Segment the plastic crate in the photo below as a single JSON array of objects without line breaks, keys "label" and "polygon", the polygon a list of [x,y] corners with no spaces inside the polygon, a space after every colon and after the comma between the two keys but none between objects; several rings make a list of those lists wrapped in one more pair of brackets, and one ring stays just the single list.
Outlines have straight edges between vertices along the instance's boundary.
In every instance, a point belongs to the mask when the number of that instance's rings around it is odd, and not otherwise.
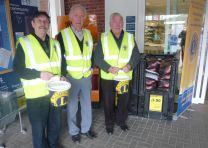
[{"label": "plastic crate", "polygon": [[138,94],[140,96],[144,96],[145,94],[145,72],[146,64],[145,55],[142,55],[140,60],[139,67],[139,74],[138,72],[139,76],[138,83],[139,87]]},{"label": "plastic crate", "polygon": [[16,93],[14,92],[0,92],[0,129],[4,128],[7,124],[9,124],[14,121],[15,118],[18,111],[18,106],[17,102]]},{"label": "plastic crate", "polygon": [[140,62],[139,67],[139,81],[138,79],[139,88],[138,92],[139,96],[144,96],[146,91],[145,87],[146,77],[145,77],[147,64],[147,60],[151,58],[160,59],[165,59],[172,58],[171,69],[170,79],[169,84],[170,82],[170,87],[168,91],[170,93],[170,97],[174,97],[175,93],[175,91],[177,84],[177,75],[178,63],[178,59],[175,58],[175,55],[143,55]]},{"label": "plastic crate", "polygon": [[[172,119],[173,109],[174,111],[174,105],[175,91],[177,86],[177,82],[178,64],[178,60],[175,55],[149,55],[143,54],[141,57],[139,65],[139,70],[138,74],[139,78],[136,83],[138,83],[138,106],[138,115],[146,117],[164,119]],[[172,58],[171,67],[170,79],[168,80],[170,87],[165,91],[156,87],[155,89],[149,90],[146,89],[146,81],[145,72],[146,74],[147,61],[152,58],[153,59],[158,59],[158,60]],[[161,112],[158,112],[150,111],[148,105],[149,107],[149,103],[150,95],[153,94],[157,94],[163,97],[164,98],[163,103],[164,105]]]},{"label": "plastic crate", "polygon": [[139,79],[139,66],[138,66],[134,68],[133,71],[131,85],[131,94],[138,95],[139,85],[138,81]]}]

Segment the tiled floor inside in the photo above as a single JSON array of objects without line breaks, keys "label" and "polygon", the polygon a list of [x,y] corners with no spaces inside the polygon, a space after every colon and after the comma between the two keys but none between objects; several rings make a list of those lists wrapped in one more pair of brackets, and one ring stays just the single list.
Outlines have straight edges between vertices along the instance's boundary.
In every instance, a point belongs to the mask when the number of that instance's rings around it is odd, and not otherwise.
[{"label": "tiled floor inside", "polygon": [[[67,131],[66,117],[65,115],[61,137],[61,141],[62,145],[66,148],[208,148],[208,101],[203,105],[200,104],[196,105],[192,105],[189,110],[188,110],[182,115],[188,118],[179,118],[175,121],[173,121],[150,119],[134,116],[129,116],[128,123],[130,130],[124,133],[118,126],[115,126],[115,131],[113,135],[107,135],[105,131],[103,109],[93,109],[93,128],[95,132],[97,132],[98,136],[96,139],[92,140],[82,137],[81,143],[77,144],[73,143]],[[6,148],[32,148],[31,135],[31,130],[27,115],[26,113],[23,113],[23,123],[27,131],[24,135],[20,131],[20,126],[18,116],[14,122],[8,126],[4,134],[0,133],[0,143],[5,143]]]}]

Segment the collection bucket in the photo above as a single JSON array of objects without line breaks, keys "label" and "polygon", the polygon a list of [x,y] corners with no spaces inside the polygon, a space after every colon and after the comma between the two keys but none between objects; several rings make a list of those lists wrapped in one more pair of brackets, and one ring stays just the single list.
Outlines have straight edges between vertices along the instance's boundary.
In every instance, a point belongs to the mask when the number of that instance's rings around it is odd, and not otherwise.
[{"label": "collection bucket", "polygon": [[68,99],[69,91],[70,87],[71,89],[71,84],[69,82],[63,81],[49,81],[48,84],[49,93],[51,102],[52,105],[56,107],[60,107],[66,105]]},{"label": "collection bucket", "polygon": [[115,79],[114,80],[114,84],[115,90],[117,93],[118,94],[123,94],[128,92],[129,84],[129,79],[125,78],[117,78]]}]

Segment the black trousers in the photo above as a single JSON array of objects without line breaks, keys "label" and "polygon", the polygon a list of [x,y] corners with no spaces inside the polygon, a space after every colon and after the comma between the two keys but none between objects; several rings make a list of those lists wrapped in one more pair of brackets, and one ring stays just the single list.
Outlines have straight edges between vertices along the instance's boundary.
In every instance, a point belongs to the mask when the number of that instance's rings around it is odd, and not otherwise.
[{"label": "black trousers", "polygon": [[58,144],[59,139],[59,135],[61,128],[61,113],[62,108],[60,107],[53,107],[50,102],[50,100],[48,96],[44,96],[46,97],[34,98],[36,99],[26,99],[27,107],[27,111],[29,118],[30,124],[31,122],[32,133],[33,147],[36,148],[56,148]]},{"label": "black trousers", "polygon": [[115,102],[116,94],[114,86],[114,81],[112,80],[107,80],[101,79],[101,87],[104,104],[105,123],[107,129],[108,128],[113,128],[114,122],[115,122],[120,126],[125,125],[126,123],[127,118],[128,114],[127,110],[128,98],[128,93],[122,94],[118,94],[117,97],[118,99],[117,106],[115,106]]}]

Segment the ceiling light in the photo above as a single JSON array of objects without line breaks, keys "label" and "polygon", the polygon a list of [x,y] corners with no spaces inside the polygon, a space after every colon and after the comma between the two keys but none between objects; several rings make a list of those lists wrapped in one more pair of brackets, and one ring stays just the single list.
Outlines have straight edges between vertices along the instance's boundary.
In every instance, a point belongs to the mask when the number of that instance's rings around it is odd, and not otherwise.
[{"label": "ceiling light", "polygon": [[165,22],[163,23],[165,24],[185,24],[185,21],[167,21]]}]

